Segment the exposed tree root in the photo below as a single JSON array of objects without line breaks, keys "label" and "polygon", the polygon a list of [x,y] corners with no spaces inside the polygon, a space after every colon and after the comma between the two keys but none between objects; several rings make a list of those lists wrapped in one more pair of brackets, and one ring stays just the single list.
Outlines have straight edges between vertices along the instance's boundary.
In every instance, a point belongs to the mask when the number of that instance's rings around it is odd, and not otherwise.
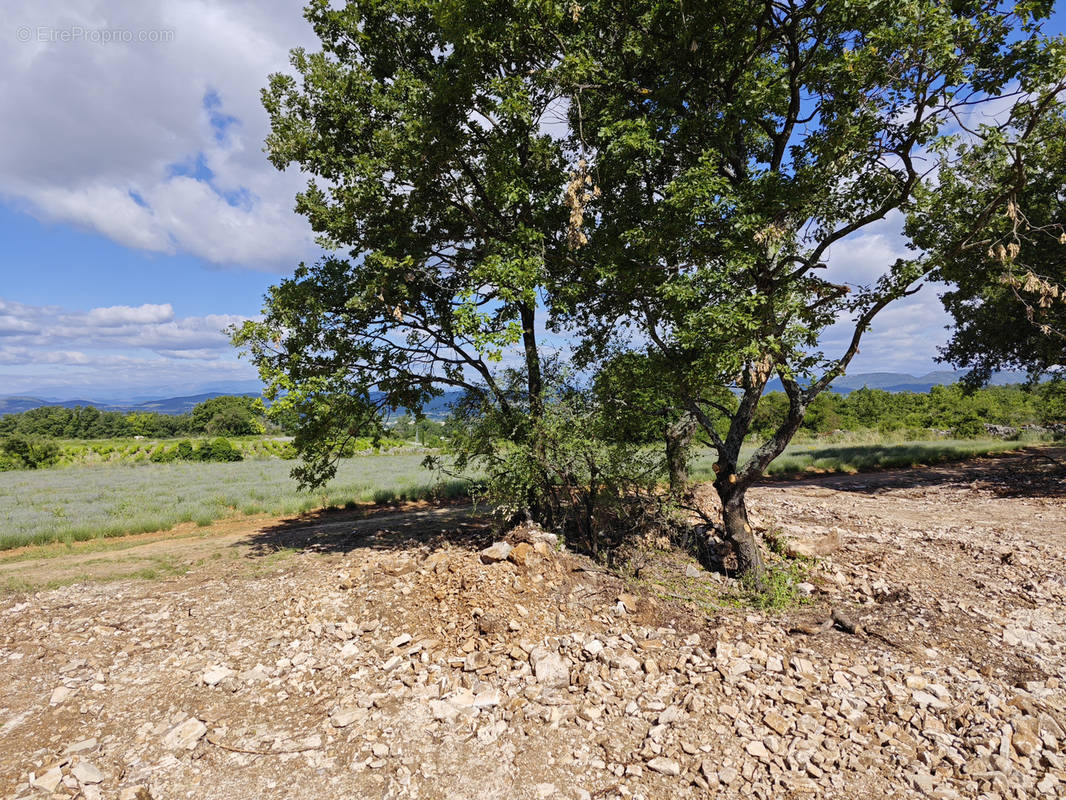
[{"label": "exposed tree root", "polygon": [[846,633],[863,638],[869,637],[877,639],[894,648],[910,652],[912,648],[877,630],[868,628],[850,617],[839,609],[834,608],[827,619],[820,623],[812,624],[798,624],[789,629],[789,633],[798,633],[808,635],[819,635],[834,628]]},{"label": "exposed tree root", "polygon": [[244,754],[265,755],[283,755],[293,753],[298,753],[321,749],[321,746],[311,746],[299,748],[293,748],[274,750],[235,747],[217,740],[210,732],[205,738],[209,743],[226,751]]}]

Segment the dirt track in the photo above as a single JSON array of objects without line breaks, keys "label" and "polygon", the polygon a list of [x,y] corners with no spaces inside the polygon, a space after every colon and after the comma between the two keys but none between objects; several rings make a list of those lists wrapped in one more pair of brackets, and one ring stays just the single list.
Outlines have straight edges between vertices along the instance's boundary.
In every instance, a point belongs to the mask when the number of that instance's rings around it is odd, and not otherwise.
[{"label": "dirt track", "polygon": [[[477,552],[492,541],[491,529],[462,508],[328,515],[304,521],[245,520],[171,539],[143,537],[111,550],[80,549],[0,564],[36,583],[86,573],[111,579],[0,599],[0,796],[61,796],[151,798],[463,797],[1058,797],[1066,795],[1066,605],[1066,508],[1061,471],[1024,453],[940,468],[775,482],[752,493],[755,523],[800,539],[836,531],[844,544],[813,571],[813,602],[781,615],[669,599],[728,595],[734,582],[720,574],[685,575],[681,560],[672,575],[624,583],[581,557],[540,547],[516,562],[482,563]],[[860,637],[833,630],[812,637],[789,632],[795,625],[823,620],[830,608],[844,609],[876,635]],[[185,574],[161,580],[114,580],[126,570],[163,559]]]}]

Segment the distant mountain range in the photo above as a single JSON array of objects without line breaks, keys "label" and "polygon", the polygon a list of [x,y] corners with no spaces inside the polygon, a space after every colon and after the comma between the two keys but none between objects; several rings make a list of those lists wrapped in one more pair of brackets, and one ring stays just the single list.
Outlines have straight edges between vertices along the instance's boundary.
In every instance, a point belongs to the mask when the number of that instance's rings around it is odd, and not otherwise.
[{"label": "distant mountain range", "polygon": [[209,392],[189,396],[151,399],[140,402],[121,402],[99,401],[83,399],[56,400],[19,396],[0,396],[0,414],[17,413],[44,406],[59,406],[69,408],[92,406],[103,411],[138,412],[152,412],[175,415],[191,412],[195,406],[210,398],[226,394],[235,394],[251,397],[259,397],[257,392]]},{"label": "distant mountain range", "polygon": [[[210,398],[223,395],[259,396],[257,392],[245,390],[249,387],[246,382],[228,389],[220,385],[219,390],[185,396],[153,398],[149,395],[134,396],[124,400],[57,399],[28,396],[0,396],[0,414],[17,413],[43,406],[60,406],[70,408],[81,406],[93,406],[101,410],[129,412],[155,412],[174,415],[190,412],[194,406]],[[831,390],[842,395],[865,387],[893,392],[927,392],[935,385],[949,385],[960,380],[964,373],[949,371],[935,371],[922,376],[888,372],[864,373],[843,376],[833,383]],[[425,410],[428,418],[443,419],[452,405],[462,394],[456,391],[447,391],[428,404]],[[993,375],[992,385],[1001,385],[1025,382],[1026,374],[1019,372],[1004,372]],[[777,378],[768,383],[766,391],[781,391],[783,387]]]}]

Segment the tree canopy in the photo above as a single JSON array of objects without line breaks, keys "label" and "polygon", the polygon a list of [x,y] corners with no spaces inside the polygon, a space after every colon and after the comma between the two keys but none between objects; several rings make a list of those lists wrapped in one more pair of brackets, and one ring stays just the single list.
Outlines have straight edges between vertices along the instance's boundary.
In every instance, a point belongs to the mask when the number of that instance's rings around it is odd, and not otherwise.
[{"label": "tree canopy", "polygon": [[[273,75],[263,97],[272,125],[266,148],[277,168],[299,165],[310,177],[296,203],[332,254],[271,290],[261,322],[249,322],[234,336],[258,365],[280,410],[295,412],[304,483],[326,480],[343,439],[378,423],[386,408],[414,409],[447,385],[470,393],[464,408],[493,423],[464,443],[476,456],[527,453],[529,467],[501,469],[500,479],[542,474],[541,490],[575,472],[550,464],[552,451],[594,459],[596,447],[555,447],[553,437],[607,430],[588,421],[588,394],[567,387],[568,369],[547,356],[545,326],[569,333],[582,375],[628,394],[617,415],[662,418],[674,461],[695,424],[717,449],[723,535],[734,544],[741,569],[758,573],[762,562],[745,513],[744,494],[799,429],[818,395],[848,367],[875,316],[974,240],[973,231],[1012,205],[996,173],[977,208],[951,209],[953,230],[938,251],[898,260],[870,283],[850,284],[824,273],[831,246],[898,212],[918,220],[934,205],[934,184],[965,168],[959,121],[992,107],[1033,122],[996,133],[1014,151],[1028,147],[1063,88],[1063,42],[1041,35],[1051,3],[959,2],[944,5],[916,0],[680,4],[655,0],[490,3],[483,0],[354,0],[341,7],[314,0],[305,11],[322,44],[321,52],[292,51],[293,75]],[[775,374],[785,386],[785,416],[745,464],[740,462],[740,446],[752,430],[767,382]],[[831,322],[851,318],[854,334],[841,352],[822,352],[819,336]],[[586,498],[603,474],[590,466],[580,469]],[[971,135],[976,149],[992,135],[982,128]],[[547,415],[546,404],[572,405]]]},{"label": "tree canopy", "polygon": [[[944,306],[956,322],[949,342],[942,354],[943,359],[972,369],[967,379],[972,383],[985,383],[997,369],[1024,369],[1034,377],[1066,365],[1066,105],[1059,96],[1047,96],[1044,109],[1025,105],[961,132],[959,147],[944,160],[948,167],[921,207],[913,212],[909,221],[916,243],[935,257],[937,267],[932,275],[952,287],[943,296]],[[982,208],[997,207],[997,213],[981,215]],[[977,217],[982,221],[977,227],[965,222]]]},{"label": "tree canopy", "polygon": [[561,92],[553,64],[557,34],[571,24],[568,7],[553,3],[526,5],[412,1],[352,2],[341,8],[316,0],[305,11],[322,43],[321,52],[292,51],[295,76],[275,74],[262,96],[273,126],[266,148],[279,169],[296,163],[311,177],[296,206],[334,253],[271,290],[262,322],[247,323],[235,338],[253,354],[280,412],[292,408],[298,417],[297,445],[308,460],[299,477],[311,484],[333,475],[332,456],[347,438],[374,426],[385,409],[407,408],[417,411],[444,386],[469,390],[482,412],[503,415],[502,430],[515,441],[527,439],[543,393],[541,295],[548,274],[569,255],[561,187],[568,181],[564,142],[546,132]]},{"label": "tree canopy", "polygon": [[[597,6],[611,15],[587,30],[599,46],[587,48],[584,85],[571,109],[572,129],[590,153],[589,168],[599,190],[589,201],[591,264],[573,273],[576,317],[597,320],[585,352],[591,364],[609,347],[637,348],[657,357],[679,406],[693,414],[719,452],[717,487],[725,512],[725,534],[736,544],[743,568],[758,570],[759,555],[746,520],[744,493],[795,434],[816,397],[850,365],[864,332],[884,306],[914,290],[939,262],[923,253],[885,265],[879,280],[857,286],[823,276],[831,246],[896,212],[919,211],[934,192],[926,158],[941,153],[940,179],[957,167],[950,151],[958,142],[959,118],[1004,105],[1019,117],[1041,121],[1063,88],[1063,43],[1041,37],[1037,19],[1048,10],[1028,4],[977,3],[948,5],[890,0],[866,3],[673,4],[652,2]],[[768,379],[776,374],[785,387],[789,408],[780,424],[745,463],[739,463],[740,446],[749,434]],[[1009,206],[1002,182],[990,177],[994,190],[971,213],[951,217],[957,229],[948,253],[972,238],[972,229]],[[845,315],[854,321],[852,341],[836,354],[819,350],[820,332]],[[1023,125],[999,135],[1014,148],[1025,148],[1038,125]],[[740,395],[735,407],[719,402],[723,387]],[[728,431],[719,434],[717,416],[729,419]]]}]

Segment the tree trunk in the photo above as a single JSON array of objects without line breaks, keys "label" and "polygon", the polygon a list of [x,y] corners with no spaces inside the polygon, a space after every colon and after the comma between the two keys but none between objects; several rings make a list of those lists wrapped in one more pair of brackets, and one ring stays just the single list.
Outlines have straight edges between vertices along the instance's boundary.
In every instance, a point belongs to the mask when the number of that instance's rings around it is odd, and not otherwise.
[{"label": "tree trunk", "polygon": [[554,521],[541,493],[547,490],[548,477],[545,471],[546,454],[541,425],[544,410],[543,401],[543,381],[535,331],[535,308],[522,303],[519,309],[523,334],[523,345],[526,369],[527,394],[532,440],[528,443],[542,476],[544,486],[529,485],[527,492],[527,516],[532,521],[550,528]]},{"label": "tree trunk", "polygon": [[675,499],[681,497],[687,488],[689,480],[688,467],[688,459],[689,449],[697,427],[697,420],[691,415],[686,413],[675,423],[667,427],[665,434],[666,445],[665,449],[669,481],[670,493]]},{"label": "tree trunk", "polygon": [[761,590],[763,586],[764,564],[759,546],[747,517],[744,492],[733,489],[731,484],[720,485],[716,480],[716,485],[723,508],[724,535],[732,547],[737,559],[739,575],[748,577],[754,582],[755,588]]},{"label": "tree trunk", "polygon": [[750,575],[757,583],[761,583],[764,570],[764,565],[759,547],[747,518],[745,505],[742,498],[732,502],[723,509],[726,536],[733,546],[738,562],[738,570],[741,575]]}]

